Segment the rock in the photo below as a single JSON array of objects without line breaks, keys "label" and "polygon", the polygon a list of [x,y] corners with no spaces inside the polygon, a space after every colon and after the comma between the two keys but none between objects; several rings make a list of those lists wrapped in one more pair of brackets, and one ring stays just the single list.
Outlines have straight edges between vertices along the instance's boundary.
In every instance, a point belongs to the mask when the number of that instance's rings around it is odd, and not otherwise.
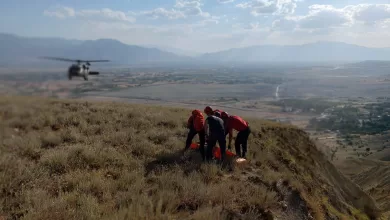
[{"label": "rock", "polygon": [[277,220],[277,219],[272,212],[273,211],[268,210],[264,213],[267,220]]},{"label": "rock", "polygon": [[247,167],[248,163],[249,162],[245,159],[243,158],[239,158],[234,161],[236,167],[238,167],[242,168]]},{"label": "rock", "polygon": [[283,201],[282,201],[278,203],[280,204],[280,205],[284,211],[288,208],[287,202]]},{"label": "rock", "polygon": [[283,180],[281,179],[279,179],[276,184],[277,189],[278,188],[281,188],[283,184]]},{"label": "rock", "polygon": [[55,131],[56,131],[60,129],[60,126],[56,124],[54,125],[52,125],[52,130]]}]

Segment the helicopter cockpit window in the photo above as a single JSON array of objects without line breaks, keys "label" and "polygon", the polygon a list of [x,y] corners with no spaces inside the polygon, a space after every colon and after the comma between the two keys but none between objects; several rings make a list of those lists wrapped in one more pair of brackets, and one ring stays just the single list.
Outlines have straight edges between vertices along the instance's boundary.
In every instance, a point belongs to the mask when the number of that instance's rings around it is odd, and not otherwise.
[{"label": "helicopter cockpit window", "polygon": [[71,69],[73,71],[79,71],[80,69],[80,67],[78,66],[72,66]]}]

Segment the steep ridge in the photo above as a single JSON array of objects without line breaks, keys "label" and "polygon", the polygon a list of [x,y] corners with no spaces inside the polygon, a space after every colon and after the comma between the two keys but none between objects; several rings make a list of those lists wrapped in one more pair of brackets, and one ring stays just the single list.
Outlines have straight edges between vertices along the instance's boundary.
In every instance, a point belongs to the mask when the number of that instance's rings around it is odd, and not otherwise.
[{"label": "steep ridge", "polygon": [[0,216],[11,219],[207,219],[376,219],[379,214],[373,200],[348,179],[338,172],[333,165],[326,161],[305,132],[295,127],[248,118],[253,131],[249,141],[249,165],[235,168],[231,170],[212,165],[200,164],[198,152],[190,152],[183,158],[177,152],[183,148],[186,135],[185,123],[190,112],[182,109],[128,104],[48,99],[29,97],[10,97],[2,96],[0,102]]}]

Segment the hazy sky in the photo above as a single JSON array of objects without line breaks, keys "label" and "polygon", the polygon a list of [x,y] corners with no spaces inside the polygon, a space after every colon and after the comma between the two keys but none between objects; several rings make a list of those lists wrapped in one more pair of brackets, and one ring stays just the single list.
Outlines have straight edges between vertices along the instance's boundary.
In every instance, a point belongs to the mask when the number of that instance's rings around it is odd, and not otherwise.
[{"label": "hazy sky", "polygon": [[100,0],[1,0],[0,15],[0,32],[12,33],[27,36],[61,37],[73,39],[84,39],[113,38],[129,44],[166,46],[200,52],[208,52],[244,46],[264,44],[299,44],[322,40],[339,41],[373,47],[390,47],[390,0],[229,0]]}]

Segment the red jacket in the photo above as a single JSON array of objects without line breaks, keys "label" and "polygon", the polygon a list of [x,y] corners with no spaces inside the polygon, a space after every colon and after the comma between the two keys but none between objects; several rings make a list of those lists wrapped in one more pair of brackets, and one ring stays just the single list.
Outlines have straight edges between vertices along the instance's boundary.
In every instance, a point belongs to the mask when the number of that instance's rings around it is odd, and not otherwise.
[{"label": "red jacket", "polygon": [[199,110],[194,110],[193,109],[192,114],[189,118],[187,123],[187,127],[189,128],[193,127],[198,132],[203,130],[204,128],[204,117],[201,111]]},{"label": "red jacket", "polygon": [[242,131],[248,128],[248,123],[240,117],[238,116],[231,116],[227,119],[226,126],[226,131],[229,132],[234,129],[234,130],[238,131]]}]

